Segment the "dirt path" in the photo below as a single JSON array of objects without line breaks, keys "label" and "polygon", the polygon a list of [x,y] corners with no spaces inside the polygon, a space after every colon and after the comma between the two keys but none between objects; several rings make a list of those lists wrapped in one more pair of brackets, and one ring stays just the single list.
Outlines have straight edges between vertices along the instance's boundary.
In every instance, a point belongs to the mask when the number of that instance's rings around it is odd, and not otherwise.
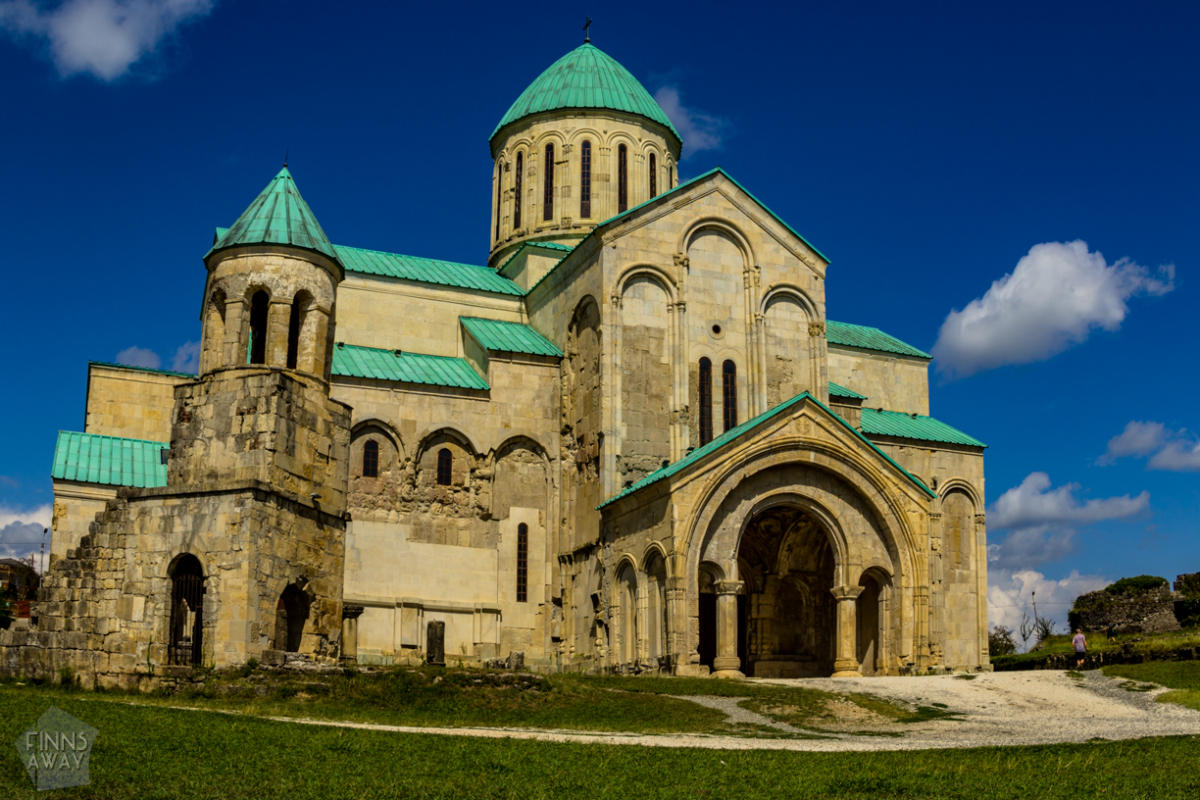
[{"label": "dirt path", "polygon": [[[941,704],[961,717],[900,725],[900,737],[830,733],[827,738],[758,738],[726,735],[607,733],[512,728],[403,726],[278,717],[268,717],[279,722],[408,733],[564,742],[738,750],[851,751],[905,750],[1080,742],[1098,738],[1113,740],[1184,734],[1200,735],[1200,712],[1154,701],[1165,690],[1131,691],[1122,687],[1124,680],[1108,678],[1095,671],[1078,680],[1056,671],[983,673],[970,680],[949,676],[855,679],[812,679],[762,681],[842,692],[862,692],[922,705]],[[685,698],[716,708],[712,698]],[[738,713],[726,699],[722,711]],[[739,714],[733,721],[749,721]]]}]

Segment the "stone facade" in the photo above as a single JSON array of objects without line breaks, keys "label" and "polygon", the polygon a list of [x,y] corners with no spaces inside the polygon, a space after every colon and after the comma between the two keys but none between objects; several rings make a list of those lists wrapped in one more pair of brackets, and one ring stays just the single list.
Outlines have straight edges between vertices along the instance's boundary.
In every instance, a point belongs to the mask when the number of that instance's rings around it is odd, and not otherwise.
[{"label": "stone facade", "polygon": [[[550,106],[496,131],[489,266],[473,267],[360,251],[403,261],[404,273],[357,266],[328,241],[296,193],[289,226],[239,224],[218,236],[208,266],[198,378],[92,366],[86,432],[169,443],[165,487],[132,490],[57,475],[53,561],[33,628],[0,635],[0,667],[47,673],[65,666],[117,683],[185,661],[225,667],[283,651],[370,663],[418,662],[435,651],[451,664],[522,660],[533,668],[760,676],[880,674],[987,667],[986,568],[982,446],[965,436],[952,442],[920,433],[929,411],[928,359],[826,341],[825,257],[719,169],[677,186],[678,137],[656,121],[619,109]],[[863,428],[864,408],[902,412],[914,421],[910,431],[886,435]],[[581,206],[584,140],[590,146],[590,207]],[[401,375],[382,368],[412,354],[425,366]],[[511,326],[493,337],[468,328],[478,319]],[[831,395],[831,380],[867,398]],[[616,153],[623,144],[627,174],[620,178]],[[282,207],[256,202],[246,214]]]}]

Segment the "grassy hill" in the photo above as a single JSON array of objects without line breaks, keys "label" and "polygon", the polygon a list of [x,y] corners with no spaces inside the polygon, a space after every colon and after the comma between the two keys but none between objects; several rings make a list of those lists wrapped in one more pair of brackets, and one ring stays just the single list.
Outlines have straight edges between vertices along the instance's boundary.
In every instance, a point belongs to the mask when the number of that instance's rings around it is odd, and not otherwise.
[{"label": "grassy hill", "polygon": [[[1120,634],[1109,640],[1102,631],[1086,633],[1089,647],[1085,668],[1095,668],[1109,664],[1133,664],[1151,661],[1183,661],[1200,659],[1200,626],[1165,633],[1153,634],[1136,633]],[[996,670],[1040,669],[1073,669],[1076,662],[1070,633],[1049,637],[1028,653],[992,657],[991,662]]]}]

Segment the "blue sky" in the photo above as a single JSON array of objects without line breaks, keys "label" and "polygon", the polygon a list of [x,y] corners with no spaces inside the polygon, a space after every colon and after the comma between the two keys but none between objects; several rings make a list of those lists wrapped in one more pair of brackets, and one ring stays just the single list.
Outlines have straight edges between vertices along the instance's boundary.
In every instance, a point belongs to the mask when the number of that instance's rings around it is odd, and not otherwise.
[{"label": "blue sky", "polygon": [[721,165],[831,258],[826,295],[831,318],[877,326],[938,355],[932,374],[934,415],[986,441],[992,619],[1013,624],[1034,590],[1041,610],[1063,618],[1073,596],[1126,574],[1200,571],[1200,460],[1195,310],[1200,171],[1199,12],[1189,5],[1007,4],[729,6],[566,5],[504,18],[484,4],[410,10],[395,4],[347,4],[189,0],[0,0],[0,90],[8,122],[0,128],[0,237],[9,301],[3,320],[8,376],[0,407],[7,422],[0,457],[0,551],[24,553],[48,519],[50,462],[57,429],[81,429],[88,359],[186,366],[198,337],[203,263],[213,226],[229,224],[278,169],[286,151],[295,179],[331,238],[338,243],[484,263],[488,242],[491,165],[486,139],[512,100],[546,66],[579,43],[585,11],[594,17],[593,42],[628,67],[669,111],[686,140],[681,179]]}]

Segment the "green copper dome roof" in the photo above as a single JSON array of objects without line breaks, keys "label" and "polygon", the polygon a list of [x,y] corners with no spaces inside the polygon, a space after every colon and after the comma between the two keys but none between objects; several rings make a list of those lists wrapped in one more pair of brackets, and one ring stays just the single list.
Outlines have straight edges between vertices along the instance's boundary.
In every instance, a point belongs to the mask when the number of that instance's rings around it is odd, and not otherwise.
[{"label": "green copper dome roof", "polygon": [[276,175],[231,227],[217,241],[210,252],[238,245],[267,244],[283,244],[316,251],[340,263],[333,247],[311,210],[300,194],[292,176],[285,165]]},{"label": "green copper dome roof", "polygon": [[636,78],[617,61],[591,44],[586,42],[556,61],[525,89],[505,114],[489,139],[507,125],[535,113],[560,109],[589,108],[617,110],[642,116],[664,126],[681,142],[679,135],[663,110]]}]

